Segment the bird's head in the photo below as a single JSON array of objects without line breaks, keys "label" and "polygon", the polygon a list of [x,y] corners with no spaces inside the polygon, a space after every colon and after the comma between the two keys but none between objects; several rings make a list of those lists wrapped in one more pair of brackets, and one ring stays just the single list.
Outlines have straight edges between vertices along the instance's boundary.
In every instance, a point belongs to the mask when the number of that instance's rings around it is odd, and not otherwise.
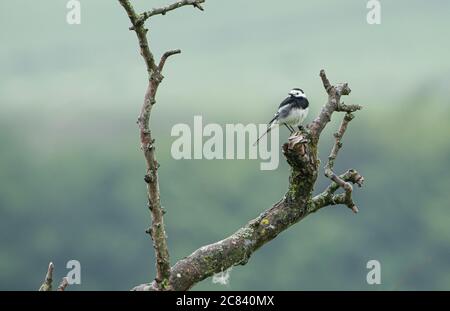
[{"label": "bird's head", "polygon": [[306,97],[305,94],[302,89],[298,88],[293,88],[288,94],[291,96],[299,98],[300,97]]}]

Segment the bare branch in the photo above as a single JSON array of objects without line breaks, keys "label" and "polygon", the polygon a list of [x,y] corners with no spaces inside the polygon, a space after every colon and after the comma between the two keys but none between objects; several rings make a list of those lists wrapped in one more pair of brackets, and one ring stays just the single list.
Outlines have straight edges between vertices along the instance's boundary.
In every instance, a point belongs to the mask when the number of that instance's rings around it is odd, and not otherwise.
[{"label": "bare branch", "polygon": [[342,95],[349,95],[351,91],[347,83],[344,83],[332,86],[326,75],[324,70],[320,70],[320,75],[324,87],[328,95],[328,101],[326,105],[322,107],[321,111],[314,121],[309,126],[313,140],[316,142],[318,142],[320,134],[325,127],[327,123],[331,120],[331,115],[336,111],[344,111],[351,112],[362,109],[362,107],[357,105],[347,106],[340,104],[340,99]]},{"label": "bare branch", "polygon": [[[188,256],[177,262],[171,269],[169,284],[173,290],[188,290],[197,283],[214,274],[225,270],[235,265],[245,265],[253,253],[278,235],[310,214],[325,206],[337,204],[349,204],[347,194],[334,195],[340,186],[334,181],[323,193],[313,198],[311,196],[318,175],[319,165],[317,150],[317,144],[322,128],[328,123],[323,111],[318,118],[315,135],[319,135],[315,139],[311,139],[312,132],[298,132],[289,138],[289,142],[284,144],[282,150],[291,168],[288,191],[280,201],[241,228],[229,237],[215,243],[201,247]],[[334,180],[362,184],[363,178],[355,170],[350,170]],[[335,86],[331,85],[323,72],[323,82],[329,92],[335,97],[337,92],[350,92],[347,84]],[[351,115],[346,115],[346,120],[339,132],[340,137],[332,152],[330,170],[340,147],[340,139],[344,133]],[[151,283],[138,285],[132,290],[158,290],[157,284]],[[332,101],[336,99],[331,98],[324,108],[329,117],[337,110]]]},{"label": "bare branch", "polygon": [[[362,186],[364,182],[364,177],[357,171],[353,169],[351,169],[339,176],[343,181],[353,183],[351,184],[355,184],[359,187],[363,187]],[[332,182],[326,190],[329,194],[334,194],[340,187],[341,186],[336,183]]]},{"label": "bare branch", "polygon": [[163,69],[166,61],[169,57],[173,55],[180,54],[181,52],[181,50],[177,49],[179,50],[172,50],[165,52],[161,58],[160,62],[158,66],[159,73],[160,71],[161,73]]},{"label": "bare branch", "polygon": [[145,232],[149,233],[153,241],[153,247],[155,251],[156,261],[156,287],[161,290],[165,290],[170,289],[169,283],[170,269],[170,259],[163,217],[164,213],[161,205],[158,172],[159,164],[156,159],[155,150],[155,140],[152,136],[150,128],[150,118],[153,105],[156,103],[156,96],[158,88],[163,79],[162,71],[167,60],[171,56],[182,52],[179,50],[172,50],[163,54],[158,65],[156,65],[154,56],[151,51],[147,37],[148,30],[144,27],[145,20],[154,15],[167,13],[167,12],[186,5],[192,5],[201,9],[200,3],[206,2],[203,0],[183,0],[162,8],[149,11],[138,15],[135,11],[129,0],[118,0],[126,11],[133,26],[130,29],[135,31],[137,36],[142,56],[146,65],[149,80],[138,122],[140,133],[141,148],[144,154],[147,169],[144,179],[147,185],[148,206],[152,217],[152,223],[150,228]]},{"label": "bare branch", "polygon": [[[328,96],[328,101],[318,116],[309,127],[309,132],[299,131],[289,138],[289,142],[283,145],[283,152],[291,168],[288,191],[280,201],[224,240],[202,247],[179,261],[170,269],[169,256],[164,227],[160,196],[157,170],[159,166],[155,158],[154,145],[149,126],[151,108],[156,102],[155,98],[158,87],[163,78],[161,72],[168,57],[181,52],[179,50],[169,51],[164,54],[157,67],[148,45],[144,21],[153,15],[162,14],[185,5],[193,5],[197,7],[205,1],[183,0],[166,7],[149,11],[137,16],[128,0],[119,0],[127,12],[136,32],[149,75],[149,83],[138,123],[140,128],[141,142],[147,165],[147,173],[144,178],[148,185],[148,199],[152,217],[152,225],[147,231],[152,237],[155,251],[157,276],[153,282],[137,286],[132,290],[187,290],[202,280],[235,265],[245,265],[254,252],[279,234],[311,213],[316,211],[321,207],[335,203],[344,203],[353,207],[351,199],[351,185],[346,181],[343,185],[341,180],[353,178],[353,172],[341,179],[332,173],[330,177],[333,181],[325,193],[312,199],[312,194],[318,174],[319,164],[317,144],[321,133],[336,110],[349,112],[359,110],[359,106],[346,106],[340,103],[340,95],[347,95],[351,92],[347,84],[331,85],[322,69],[320,75]],[[333,193],[342,185],[347,192],[339,196]],[[330,157],[334,160],[340,147],[339,143]],[[345,125],[341,127],[343,136],[348,120]],[[332,172],[333,164],[331,163],[328,168]]]},{"label": "bare branch", "polygon": [[53,276],[54,266],[52,262],[50,262],[48,268],[43,284],[40,286],[39,291],[50,291],[52,290],[52,286]]},{"label": "bare branch", "polygon": [[120,3],[124,8],[127,13],[130,20],[133,26],[132,28],[136,33],[139,43],[141,54],[144,59],[146,65],[149,78],[149,80],[152,75],[157,67],[155,63],[154,57],[150,50],[148,41],[146,35],[148,30],[144,27],[142,23],[139,23],[139,18],[129,0],[119,0]]},{"label": "bare branch", "polygon": [[335,143],[328,158],[327,164],[325,166],[325,176],[330,179],[340,187],[345,190],[345,194],[341,199],[337,197],[333,200],[336,201],[339,199],[339,201],[347,205],[354,213],[358,213],[358,209],[353,201],[352,196],[353,187],[350,183],[345,181],[334,173],[333,169],[335,161],[339,151],[342,146],[342,139],[344,135],[347,128],[349,122],[354,118],[353,114],[347,112],[342,121],[339,130],[334,135],[335,139]]},{"label": "bare branch", "polygon": [[342,103],[339,104],[336,110],[336,111],[341,112],[345,112],[350,113],[355,112],[362,109],[362,106],[360,105],[347,105],[342,102]]},{"label": "bare branch", "polygon": [[119,0],[126,11],[137,35],[142,57],[143,57],[146,65],[149,81],[138,121],[140,132],[141,148],[143,151],[147,167],[146,174],[144,179],[147,184],[147,190],[148,204],[152,218],[152,225],[148,232],[149,232],[153,241],[153,247],[155,251],[156,261],[156,281],[158,288],[165,289],[170,272],[170,260],[160,200],[160,195],[158,175],[157,170],[159,166],[158,162],[156,161],[154,140],[151,134],[149,123],[152,107],[156,102],[156,93],[159,85],[163,78],[151,52],[148,41],[146,36],[147,32],[142,23],[139,23],[136,13],[129,0]]},{"label": "bare branch", "polygon": [[[50,262],[48,268],[43,284],[40,286],[39,291],[52,291],[53,274],[54,270],[54,266],[52,262]],[[57,289],[57,291],[64,291],[67,286],[69,285],[66,277],[64,277],[59,285]]]},{"label": "bare branch", "polygon": [[177,9],[183,6],[191,5],[196,8],[202,11],[204,11],[203,7],[200,5],[206,1],[204,0],[181,0],[183,1],[179,1],[167,6],[159,8],[155,8],[149,11],[147,11],[141,14],[138,19],[138,24],[143,23],[149,18],[156,15],[164,15],[170,11]]},{"label": "bare branch", "polygon": [[65,291],[65,290],[69,284],[68,281],[67,277],[64,277],[59,285],[57,289],[57,291]]},{"label": "bare branch", "polygon": [[327,164],[325,166],[325,176],[331,179],[339,184],[339,181],[334,180],[338,177],[333,173],[334,162],[342,145],[342,141],[341,141],[349,123],[354,117],[351,113],[347,113],[344,117],[341,123],[339,130],[334,135],[335,138],[335,142],[328,158]]},{"label": "bare branch", "polygon": [[[335,195],[335,193],[341,186],[333,181],[323,192],[317,195],[312,199],[309,212],[311,213],[315,212],[320,209],[327,206],[341,204],[347,205],[347,198],[345,193],[339,195]],[[351,169],[338,177],[345,182],[355,184],[361,187],[364,181],[364,177],[359,174],[356,170]]]},{"label": "bare branch", "polygon": [[319,74],[321,78],[323,85],[327,93],[330,94],[332,89],[332,86],[326,75],[325,71],[322,69]]}]

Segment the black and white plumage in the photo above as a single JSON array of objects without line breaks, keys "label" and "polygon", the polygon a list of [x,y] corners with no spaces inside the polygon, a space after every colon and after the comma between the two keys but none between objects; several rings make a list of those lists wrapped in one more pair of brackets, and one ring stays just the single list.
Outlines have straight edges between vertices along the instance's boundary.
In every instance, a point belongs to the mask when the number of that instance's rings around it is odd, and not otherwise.
[{"label": "black and white plumage", "polygon": [[277,112],[274,116],[272,120],[268,123],[268,127],[266,131],[261,135],[255,143],[257,144],[261,138],[271,131],[272,128],[277,125],[284,125],[293,133],[297,126],[301,131],[301,124],[307,116],[309,107],[309,103],[302,89],[298,88],[294,88],[288,93],[289,95],[279,106],[279,108]]}]

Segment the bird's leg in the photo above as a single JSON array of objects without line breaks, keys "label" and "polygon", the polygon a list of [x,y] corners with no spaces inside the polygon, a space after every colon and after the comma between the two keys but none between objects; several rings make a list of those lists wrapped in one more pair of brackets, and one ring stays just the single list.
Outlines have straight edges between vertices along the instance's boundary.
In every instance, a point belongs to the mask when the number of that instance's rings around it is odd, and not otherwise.
[{"label": "bird's leg", "polygon": [[291,133],[291,135],[294,131],[290,126],[284,123],[284,124],[286,127]]}]

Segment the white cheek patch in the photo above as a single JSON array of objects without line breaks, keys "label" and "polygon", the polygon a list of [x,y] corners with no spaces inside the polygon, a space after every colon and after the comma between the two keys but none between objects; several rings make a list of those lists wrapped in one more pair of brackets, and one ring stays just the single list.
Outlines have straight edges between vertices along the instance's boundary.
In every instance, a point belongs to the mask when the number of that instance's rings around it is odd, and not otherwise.
[{"label": "white cheek patch", "polygon": [[292,89],[289,93],[289,95],[291,95],[298,98],[303,97],[305,97],[305,94],[301,91],[293,89],[293,91]]},{"label": "white cheek patch", "polygon": [[302,93],[299,91],[293,91],[289,93],[291,95],[297,98],[301,98],[301,97],[305,98],[306,97],[304,93]]}]

